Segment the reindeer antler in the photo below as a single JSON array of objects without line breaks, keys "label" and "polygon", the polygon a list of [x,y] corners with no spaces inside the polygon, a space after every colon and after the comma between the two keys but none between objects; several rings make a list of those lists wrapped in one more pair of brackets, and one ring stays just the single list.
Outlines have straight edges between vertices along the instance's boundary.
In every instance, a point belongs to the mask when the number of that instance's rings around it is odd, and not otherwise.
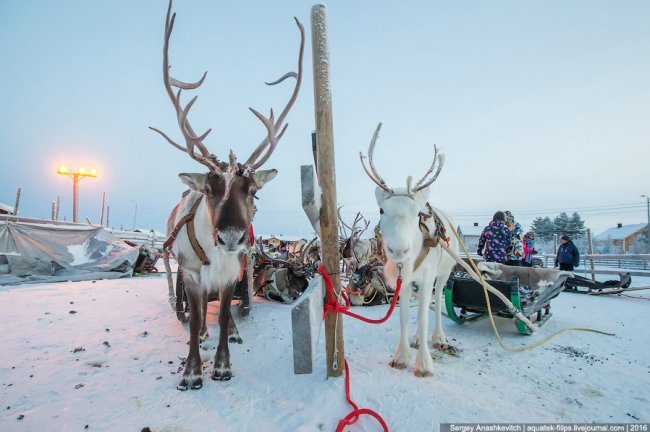
[{"label": "reindeer antler", "polygon": [[[156,128],[150,127],[176,148],[188,154],[194,159],[205,165],[213,172],[221,173],[226,170],[229,174],[231,182],[235,172],[239,171],[239,167],[231,150],[230,163],[220,162],[217,157],[210,153],[203,142],[211,131],[211,128],[199,136],[195,133],[188,120],[188,115],[198,96],[192,98],[185,107],[181,107],[180,99],[182,90],[193,90],[201,86],[207,74],[206,71],[198,82],[186,83],[169,76],[169,43],[175,20],[176,14],[171,12],[172,8],[172,0],[170,0],[166,17],[163,52],[163,80],[165,89],[175,109],[179,126],[186,143],[185,147],[178,144],[162,131]],[[296,100],[300,89],[302,78],[302,63],[305,39],[304,28],[298,19],[294,17],[301,34],[301,39],[298,63],[298,72],[289,72],[274,82],[265,84],[275,85],[290,77],[296,78],[296,83],[292,96],[276,122],[272,109],[269,119],[250,107],[253,113],[260,119],[267,129],[267,136],[251,155],[245,164],[244,172],[248,173],[257,169],[265,163],[272,153],[289,124],[282,125],[288,113]],[[173,91],[172,87],[178,88],[177,94]],[[199,149],[200,154],[195,153],[195,147]],[[260,158],[260,154],[266,149],[266,153]]]},{"label": "reindeer antler", "polygon": [[[288,126],[289,123],[282,125],[286,117],[296,100],[300,89],[302,78],[302,62],[304,50],[305,36],[304,28],[298,19],[293,17],[299,29],[301,35],[301,39],[298,62],[298,72],[288,72],[276,81],[266,84],[270,86],[275,85],[282,82],[286,79],[292,77],[296,79],[296,83],[292,95],[276,122],[272,108],[268,119],[254,109],[249,108],[258,119],[263,123],[267,130],[267,136],[253,152],[245,164],[247,166],[254,170],[259,168],[268,160]],[[260,158],[260,154],[265,150],[263,149],[267,149],[266,153]]]},{"label": "reindeer antler", "polygon": [[[433,146],[435,151],[433,161],[429,169],[425,174],[415,185],[414,192],[416,192],[425,188],[432,184],[437,178],[440,173],[442,168],[444,164],[445,158],[444,154],[438,154],[438,149],[436,145]],[[423,184],[428,176],[431,174],[436,166],[436,161],[438,164],[435,174],[427,182]]]},{"label": "reindeer antler", "polygon": [[341,215],[340,211],[343,206],[339,206],[337,209],[337,214],[339,222],[339,234],[344,238],[348,238],[348,235],[344,228],[344,227],[350,230],[351,228],[346,224],[345,223]]},{"label": "reindeer antler", "polygon": [[[201,86],[205,79],[207,70],[203,75],[199,81],[192,83],[185,83],[170,76],[169,72],[170,68],[169,61],[169,43],[175,20],[176,14],[171,14],[172,4],[172,0],[170,0],[166,17],[163,52],[163,81],[165,89],[175,109],[178,123],[186,144],[185,147],[178,144],[162,131],[152,127],[149,128],[159,133],[165,140],[178,149],[188,154],[197,161],[205,165],[213,172],[222,172],[219,167],[217,158],[209,152],[203,143],[203,141],[211,131],[211,128],[198,137],[189,123],[188,116],[189,112],[196,100],[198,96],[193,97],[184,108],[181,108],[180,99],[182,90],[191,90],[196,89]],[[197,147],[201,153],[200,155],[196,154],[194,148]],[[176,87],[178,91],[175,95],[172,87]]]},{"label": "reindeer antler", "polygon": [[362,153],[363,152],[359,152],[360,159],[363,167],[366,173],[370,178],[374,182],[381,188],[387,192],[392,193],[392,190],[387,186],[385,182],[377,172],[376,168],[375,168],[373,156],[374,156],[374,150],[378,136],[379,131],[383,123],[379,123],[373,135],[373,137],[369,146],[368,155],[369,163],[372,173],[368,170],[364,162],[364,157]]}]

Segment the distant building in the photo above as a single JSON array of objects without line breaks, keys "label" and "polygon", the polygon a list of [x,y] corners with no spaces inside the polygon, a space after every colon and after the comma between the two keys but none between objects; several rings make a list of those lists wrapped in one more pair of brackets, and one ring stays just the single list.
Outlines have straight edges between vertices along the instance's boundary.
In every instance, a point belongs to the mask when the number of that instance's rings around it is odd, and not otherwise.
[{"label": "distant building", "polygon": [[460,238],[465,245],[469,253],[475,253],[478,247],[478,242],[484,228],[484,226],[480,226],[478,222],[474,222],[473,225],[460,225],[457,227],[457,231]]},{"label": "distant building", "polygon": [[593,239],[594,248],[599,253],[641,253],[640,246],[639,237],[643,235],[647,232],[647,224],[636,224],[626,225],[618,224],[617,227],[612,227],[597,235]]},{"label": "distant building", "polygon": [[3,203],[0,203],[0,214],[9,215],[14,215],[14,207],[8,205]]}]

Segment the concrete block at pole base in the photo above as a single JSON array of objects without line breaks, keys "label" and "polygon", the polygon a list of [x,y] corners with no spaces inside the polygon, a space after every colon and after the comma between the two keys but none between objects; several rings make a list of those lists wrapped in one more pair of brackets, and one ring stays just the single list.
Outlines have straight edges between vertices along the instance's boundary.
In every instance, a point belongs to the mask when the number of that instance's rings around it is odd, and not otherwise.
[{"label": "concrete block at pole base", "polygon": [[302,206],[316,234],[320,237],[321,231],[320,221],[321,199],[321,191],[312,165],[301,165],[301,171]]},{"label": "concrete block at pole base", "polygon": [[309,374],[313,372],[313,368],[320,331],[323,322],[324,304],[324,285],[322,276],[318,275],[310,282],[309,287],[301,296],[293,307],[291,315],[292,321],[294,374]]}]

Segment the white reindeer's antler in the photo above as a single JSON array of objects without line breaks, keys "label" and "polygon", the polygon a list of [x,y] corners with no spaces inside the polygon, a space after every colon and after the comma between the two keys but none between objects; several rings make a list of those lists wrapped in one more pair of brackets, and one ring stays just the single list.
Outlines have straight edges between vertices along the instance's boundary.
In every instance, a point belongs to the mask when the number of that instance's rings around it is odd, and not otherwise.
[{"label": "white reindeer's antler", "polygon": [[369,163],[372,173],[369,171],[364,162],[364,157],[362,153],[363,152],[359,152],[360,159],[365,172],[370,178],[374,182],[381,188],[387,192],[392,193],[392,190],[387,186],[385,181],[381,177],[378,173],[375,167],[373,158],[374,154],[374,150],[378,136],[379,131],[383,123],[379,123],[373,135],[373,137],[369,146],[368,155]]},{"label": "white reindeer's antler", "polygon": [[[425,174],[415,185],[414,192],[416,192],[425,188],[432,184],[437,178],[440,173],[442,168],[444,164],[445,158],[444,154],[438,154],[438,149],[436,145],[433,146],[435,151],[433,161],[429,169]],[[434,175],[426,182],[427,177],[431,174],[436,166],[438,162],[436,171]]]}]

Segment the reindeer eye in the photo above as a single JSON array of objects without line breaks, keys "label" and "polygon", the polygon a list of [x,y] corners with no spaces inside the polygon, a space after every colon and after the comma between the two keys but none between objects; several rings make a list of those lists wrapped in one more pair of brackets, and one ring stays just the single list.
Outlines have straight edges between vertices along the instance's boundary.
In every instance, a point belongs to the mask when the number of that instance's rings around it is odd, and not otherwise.
[{"label": "reindeer eye", "polygon": [[380,208],[380,214],[382,214],[383,216],[384,212],[383,208]]}]

